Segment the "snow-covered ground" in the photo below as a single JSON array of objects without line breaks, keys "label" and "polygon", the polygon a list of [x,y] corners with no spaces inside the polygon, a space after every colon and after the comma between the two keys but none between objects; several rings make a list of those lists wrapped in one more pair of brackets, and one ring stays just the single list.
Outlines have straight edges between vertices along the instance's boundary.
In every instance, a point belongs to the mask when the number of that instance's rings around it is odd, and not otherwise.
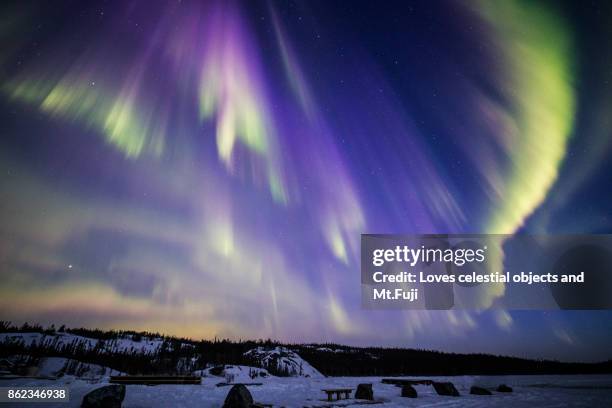
[{"label": "snow-covered ground", "polygon": [[[124,408],[164,407],[221,407],[230,387],[216,385],[224,382],[262,383],[248,387],[256,401],[278,407],[310,407],[357,406],[366,402],[353,399],[328,403],[323,388],[355,388],[360,383],[372,383],[377,406],[388,407],[410,406],[421,407],[474,407],[509,406],[513,408],[534,407],[612,407],[612,375],[530,376],[488,376],[422,377],[438,381],[451,381],[461,393],[461,397],[445,397],[437,395],[431,386],[416,386],[418,399],[402,398],[398,387],[381,383],[381,377],[338,377],[326,378],[295,352],[282,346],[269,349],[259,347],[245,353],[258,367],[227,365],[198,370],[193,374],[202,376],[202,385],[160,385],[156,386],[128,385]],[[41,360],[35,375],[53,377],[57,375],[58,379],[0,377],[0,387],[68,387],[70,391],[70,402],[66,404],[43,403],[39,404],[28,403],[27,407],[79,407],[84,394],[108,383],[109,376],[120,373],[101,366],[58,357],[49,357]],[[0,343],[13,342],[33,343],[59,346],[73,344],[85,348],[97,348],[109,351],[128,351],[152,354],[161,347],[164,339],[143,337],[136,341],[130,336],[102,342],[97,340],[65,333],[50,335],[35,333],[1,333]],[[495,393],[491,396],[475,396],[468,393],[472,385],[494,389],[500,384],[506,384],[514,388],[514,392],[509,394]],[[318,351],[334,353],[352,351],[341,349],[322,348]],[[3,404],[3,407],[18,407],[24,404]],[[294,376],[290,377],[273,376],[271,372]]]},{"label": "snow-covered ground", "polygon": [[[381,377],[356,378],[352,377],[320,378],[286,378],[274,377],[258,379],[262,386],[248,386],[256,402],[272,403],[276,407],[320,407],[331,406],[326,400],[322,388],[345,387],[355,388],[358,383],[373,383],[374,397],[382,403],[377,405],[385,408],[405,406],[426,407],[476,407],[509,406],[513,408],[532,407],[612,407],[612,375],[573,375],[569,376],[492,376],[426,377],[439,381],[451,381],[461,393],[460,397],[440,397],[430,386],[416,386],[419,395],[417,399],[400,398],[400,388],[380,383]],[[124,408],[169,407],[221,407],[230,387],[216,387],[223,378],[205,377],[200,385],[166,385],[152,386],[128,385]],[[70,404],[43,403],[39,404],[27,403],[28,407],[79,407],[84,393],[106,384],[107,378],[97,384],[67,376],[56,380],[15,379],[0,381],[0,386],[66,386],[70,388]],[[507,394],[495,393],[491,396],[479,396],[469,395],[469,389],[471,385],[496,386],[503,383],[514,387],[514,392]],[[336,402],[334,406],[358,406],[360,401],[352,399]],[[21,405],[1,404],[7,407]]]}]

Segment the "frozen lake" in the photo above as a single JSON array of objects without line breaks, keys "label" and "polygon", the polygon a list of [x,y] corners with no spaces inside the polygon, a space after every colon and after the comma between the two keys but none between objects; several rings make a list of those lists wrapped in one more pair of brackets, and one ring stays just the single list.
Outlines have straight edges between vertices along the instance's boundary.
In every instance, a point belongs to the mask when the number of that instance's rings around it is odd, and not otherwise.
[{"label": "frozen lake", "polygon": [[[423,407],[489,407],[493,406],[530,407],[612,407],[612,375],[556,375],[539,376],[468,376],[446,377],[404,377],[409,378],[422,378],[452,382],[462,395],[459,397],[438,396],[431,386],[415,386],[418,393],[418,399],[401,398],[399,387],[380,383],[381,377],[334,377],[318,379],[300,378],[278,378],[262,379],[263,386],[248,386],[256,402],[288,407],[323,407],[333,405],[326,401],[322,388],[356,387],[360,383],[372,383],[377,406],[390,407],[408,406]],[[217,387],[216,384],[224,380],[218,378],[202,378],[202,385],[160,385],[156,386],[128,385],[124,408],[167,407],[221,407],[230,387]],[[17,379],[0,381],[0,386],[65,386],[70,388],[71,401],[66,404],[39,403],[28,403],[27,407],[79,407],[84,394],[93,389],[107,384],[107,380],[93,383],[69,376],[55,380]],[[514,392],[509,394],[495,393],[491,396],[469,395],[469,388],[473,385],[494,388],[503,383],[514,388]],[[352,399],[334,402],[333,406],[359,406],[362,401]],[[22,406],[25,404],[2,404],[2,406]]]}]

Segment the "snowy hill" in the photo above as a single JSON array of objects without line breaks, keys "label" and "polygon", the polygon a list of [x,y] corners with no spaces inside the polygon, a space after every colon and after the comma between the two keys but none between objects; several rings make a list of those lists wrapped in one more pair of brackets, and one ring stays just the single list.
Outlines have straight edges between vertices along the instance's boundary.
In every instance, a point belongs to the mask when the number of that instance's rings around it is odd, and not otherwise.
[{"label": "snowy hill", "polygon": [[[274,341],[197,340],[165,336],[156,333],[127,331],[104,331],[96,329],[69,329],[56,331],[52,328],[26,325],[19,327],[0,321],[0,350],[5,357],[19,360],[20,367],[4,368],[3,372],[25,375],[38,366],[40,358],[52,358],[59,357],[79,362],[85,362],[131,374],[141,374],[190,375],[216,367],[222,367],[222,371],[231,364],[236,367],[247,367],[242,370],[250,377],[253,367],[263,368],[271,376],[320,378],[324,376],[417,375],[446,375],[452,366],[455,374],[475,373],[492,374],[520,373],[531,374],[570,374],[581,373],[600,374],[612,372],[612,361],[591,364],[587,363],[565,363],[556,361],[530,360],[515,357],[480,354],[453,354],[429,350],[371,347],[357,347],[338,344],[302,344],[284,345]],[[223,377],[227,373],[219,374],[210,370],[212,376]],[[74,372],[89,371],[89,368],[77,368]],[[241,377],[245,373],[237,372],[235,376]]]},{"label": "snowy hill", "polygon": [[64,375],[70,375],[82,378],[96,379],[106,376],[124,374],[120,372],[101,365],[84,363],[76,360],[59,357],[49,357],[39,360],[37,376],[48,377],[60,377]]},{"label": "snowy hill", "polygon": [[[39,375],[57,376],[67,374],[81,376],[93,376],[108,375],[106,365],[117,367],[116,360],[104,358],[115,353],[125,353],[134,358],[141,358],[164,366],[164,372],[194,373],[207,377],[213,376],[225,378],[227,382],[250,382],[273,376],[323,378],[322,374],[294,351],[283,346],[269,347],[257,347],[247,351],[242,354],[245,365],[217,364],[206,369],[194,370],[202,366],[193,344],[154,337],[123,335],[104,340],[91,338],[65,332],[46,333],[32,332],[9,332],[0,334],[0,346],[26,348],[47,349],[49,357],[33,363],[39,365]],[[168,360],[168,351],[174,348],[179,352],[171,364]],[[92,354],[97,364],[83,364],[77,360],[91,361]],[[127,357],[120,354],[119,359]],[[186,354],[180,350],[187,350]]]},{"label": "snowy hill", "polygon": [[112,333],[113,337],[109,336],[101,339],[88,337],[66,332],[0,332],[0,346],[9,358],[22,368],[12,370],[22,375],[34,375],[54,377],[64,375],[73,375],[79,377],[98,377],[110,374],[112,366],[115,375],[121,372],[161,372],[187,375],[200,366],[192,344],[178,340],[152,336]]},{"label": "snowy hill", "polygon": [[58,349],[68,346],[76,346],[81,347],[86,350],[90,350],[96,347],[102,351],[111,352],[121,352],[134,351],[140,353],[149,353],[156,352],[162,345],[164,339],[158,338],[148,338],[144,337],[139,341],[135,341],[129,336],[122,338],[104,340],[100,340],[67,333],[58,332],[54,334],[32,333],[0,333],[0,344],[15,343],[22,342],[25,346],[40,345],[51,346]]},{"label": "snowy hill", "polygon": [[125,373],[97,364],[87,363],[73,359],[62,357],[49,357],[35,358],[25,355],[9,356],[6,360],[14,364],[17,372],[4,372],[1,378],[11,378],[16,375],[21,376],[52,379],[67,376],[77,377],[90,380],[98,380],[111,375],[120,375]]},{"label": "snowy hill", "polygon": [[258,365],[277,375],[284,376],[299,376],[315,378],[323,378],[324,376],[316,369],[303,359],[295,352],[285,347],[278,346],[271,349],[259,347],[248,351],[243,355]]}]

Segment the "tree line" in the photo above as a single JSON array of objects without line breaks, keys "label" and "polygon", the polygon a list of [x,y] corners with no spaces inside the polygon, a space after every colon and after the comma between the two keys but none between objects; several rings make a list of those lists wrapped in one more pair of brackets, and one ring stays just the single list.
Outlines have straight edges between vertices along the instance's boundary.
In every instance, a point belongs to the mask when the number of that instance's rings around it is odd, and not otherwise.
[{"label": "tree line", "polygon": [[[461,354],[417,349],[370,347],[353,347],[335,344],[285,344],[271,340],[230,340],[226,339],[198,340],[168,336],[157,333],[98,329],[55,327],[24,323],[19,327],[8,322],[0,321],[0,333],[40,333],[45,335],[41,340],[30,343],[23,341],[4,341],[0,343],[0,358],[22,356],[23,362],[30,364],[43,357],[63,357],[91,364],[96,364],[129,374],[176,374],[186,375],[205,368],[228,364],[254,366],[261,367],[261,362],[243,354],[259,346],[268,349],[281,346],[291,349],[323,374],[329,376],[394,376],[417,375],[494,375],[527,374],[577,374],[612,373],[612,361],[597,363],[568,363],[550,360],[532,360],[513,357],[484,354]],[[156,340],[160,346],[153,349],[132,346],[124,349],[115,346],[121,339],[130,339],[136,343]],[[61,341],[60,333],[70,334],[96,340],[94,346],[88,341],[79,337],[70,342]],[[271,375],[286,376],[290,374],[286,367],[267,367]]]}]

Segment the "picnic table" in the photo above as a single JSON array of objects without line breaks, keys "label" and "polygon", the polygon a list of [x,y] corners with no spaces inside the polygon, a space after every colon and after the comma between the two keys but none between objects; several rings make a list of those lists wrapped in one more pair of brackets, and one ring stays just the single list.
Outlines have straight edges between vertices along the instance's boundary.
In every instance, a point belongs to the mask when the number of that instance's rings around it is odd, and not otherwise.
[{"label": "picnic table", "polygon": [[[335,389],[323,389],[322,391],[326,393],[327,393],[327,400],[330,401],[334,401],[333,396],[335,393],[336,397],[336,400],[346,399],[350,399],[350,394],[353,390],[350,388],[337,388]],[[344,398],[342,398],[342,395],[344,395]]]}]

